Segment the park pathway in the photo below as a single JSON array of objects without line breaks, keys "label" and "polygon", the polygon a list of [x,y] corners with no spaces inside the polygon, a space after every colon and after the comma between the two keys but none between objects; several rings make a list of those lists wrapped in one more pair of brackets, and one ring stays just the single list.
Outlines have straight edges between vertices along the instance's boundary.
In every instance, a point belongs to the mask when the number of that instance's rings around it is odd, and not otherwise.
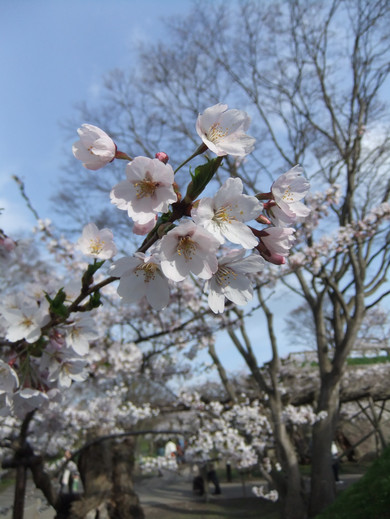
[{"label": "park pathway", "polygon": [[[193,516],[192,507],[204,502],[204,497],[194,495],[192,489],[192,478],[188,475],[181,475],[165,472],[162,477],[144,478],[135,484],[135,488],[145,512],[146,518],[155,514],[159,509],[165,511],[171,507],[176,510],[181,508],[183,515],[187,509],[189,516]],[[32,481],[28,480],[25,507],[25,519],[54,519],[55,511],[46,502],[41,492],[34,487]],[[210,501],[214,501],[247,497],[253,498],[251,487],[265,482],[253,480],[243,482],[238,479],[230,483],[222,481],[221,486],[222,492],[221,496],[210,495]],[[11,486],[0,492],[0,519],[12,519],[13,487]],[[361,477],[357,474],[342,474],[343,482],[339,487],[340,491],[345,488]]]}]

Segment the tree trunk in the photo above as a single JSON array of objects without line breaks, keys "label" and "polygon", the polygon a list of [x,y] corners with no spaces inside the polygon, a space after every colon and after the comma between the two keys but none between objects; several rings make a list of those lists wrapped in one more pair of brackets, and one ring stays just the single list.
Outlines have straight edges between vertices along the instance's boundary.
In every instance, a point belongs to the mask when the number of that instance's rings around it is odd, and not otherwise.
[{"label": "tree trunk", "polygon": [[84,495],[78,500],[71,504],[68,519],[94,519],[98,517],[102,519],[144,519],[144,515],[137,496],[133,489],[132,476],[134,464],[134,438],[127,438],[118,442],[111,440],[92,444],[81,452],[78,464],[81,479],[84,489]]},{"label": "tree trunk", "polygon": [[280,420],[282,413],[282,405],[280,399],[270,396],[270,406],[273,417],[272,424],[277,452],[277,457],[281,464],[282,468],[282,472],[280,477],[278,473],[273,475],[273,478],[277,484],[282,504],[282,519],[305,519],[307,516],[307,507],[304,494],[303,482],[299,467],[298,459],[294,445],[284,423]]},{"label": "tree trunk", "polygon": [[309,513],[309,517],[315,517],[318,513],[331,504],[334,500],[336,495],[335,482],[332,468],[331,445],[334,438],[339,408],[339,383],[325,376],[322,381],[317,412],[322,411],[327,411],[327,417],[319,421],[313,426],[312,445],[312,463],[311,486]]},{"label": "tree trunk", "polygon": [[12,519],[23,519],[24,515],[24,507],[26,487],[27,473],[27,467],[21,464],[17,467],[16,471],[15,490],[14,497],[13,514]]}]

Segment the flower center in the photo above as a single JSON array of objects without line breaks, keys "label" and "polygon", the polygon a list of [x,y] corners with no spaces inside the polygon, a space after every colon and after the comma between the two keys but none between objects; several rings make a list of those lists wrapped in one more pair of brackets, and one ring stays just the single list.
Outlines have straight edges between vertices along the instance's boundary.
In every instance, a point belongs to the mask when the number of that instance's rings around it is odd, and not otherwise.
[{"label": "flower center", "polygon": [[91,155],[95,156],[95,154],[93,150],[93,145],[89,146],[87,149],[90,153]]},{"label": "flower center", "polygon": [[149,282],[154,280],[155,278],[155,273],[158,268],[158,265],[152,262],[146,262],[148,263],[143,263],[137,266],[135,270],[136,277],[137,276],[141,273],[143,274],[145,283],[149,283]]},{"label": "flower center", "polygon": [[33,325],[33,321],[28,317],[24,317],[24,318],[21,324],[27,328],[31,327]]},{"label": "flower center", "polygon": [[225,128],[224,130],[219,122],[213,124],[209,130],[206,135],[208,139],[212,142],[216,143],[217,142],[228,135],[229,131],[229,128]]},{"label": "flower center", "polygon": [[283,200],[287,202],[286,203],[290,202],[294,202],[294,197],[291,190],[291,186],[288,186],[285,191],[282,197]]},{"label": "flower center", "polygon": [[160,186],[159,182],[153,181],[151,177],[149,172],[146,172],[146,177],[142,180],[138,181],[133,184],[136,189],[137,193],[136,197],[139,199],[147,197],[152,197],[155,193],[156,189]]},{"label": "flower center", "polygon": [[176,249],[179,256],[184,256],[185,260],[188,261],[192,259],[192,254],[196,251],[197,247],[196,243],[192,240],[190,236],[186,235],[180,239]]},{"label": "flower center", "polygon": [[219,208],[214,212],[213,221],[214,221],[219,224],[226,223],[232,223],[232,221],[237,219],[231,214],[232,210],[232,209],[231,205],[227,205]]},{"label": "flower center", "polygon": [[103,250],[105,242],[99,239],[100,238],[96,238],[94,239],[90,239],[90,241],[89,250],[91,254],[98,254]]},{"label": "flower center", "polygon": [[237,273],[233,271],[230,267],[224,266],[220,266],[215,276],[216,281],[220,286],[224,287],[228,286],[231,282],[232,278],[233,280],[237,277]]}]

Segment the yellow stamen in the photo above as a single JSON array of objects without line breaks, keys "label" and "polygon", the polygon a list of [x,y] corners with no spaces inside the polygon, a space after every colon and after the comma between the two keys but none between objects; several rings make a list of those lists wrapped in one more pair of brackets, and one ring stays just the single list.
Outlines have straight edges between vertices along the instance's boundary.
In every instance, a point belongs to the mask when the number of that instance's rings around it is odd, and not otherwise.
[{"label": "yellow stamen", "polygon": [[143,263],[136,267],[135,272],[136,276],[138,276],[140,272],[141,273],[143,274],[144,278],[144,282],[147,283],[155,279],[155,273],[158,268],[157,264],[150,262],[146,262],[148,263]]},{"label": "yellow stamen", "polygon": [[211,127],[209,131],[206,135],[209,141],[214,142],[214,143],[225,137],[229,132],[229,128],[225,128],[225,129],[222,128],[220,123],[214,123]]},{"label": "yellow stamen", "polygon": [[26,317],[25,317],[21,324],[26,327],[29,327],[33,325],[33,322],[30,318]]},{"label": "yellow stamen", "polygon": [[[230,205],[225,205],[227,206],[223,206],[216,210],[214,214],[213,221],[220,224],[223,223],[231,223],[237,219],[231,214],[233,209],[234,208]],[[238,206],[234,206],[235,209]]]},{"label": "yellow stamen", "polygon": [[98,254],[103,250],[105,242],[99,239],[100,238],[96,238],[94,239],[90,239],[90,243],[89,250],[91,254]]},{"label": "yellow stamen", "polygon": [[236,274],[230,267],[224,266],[220,266],[215,276],[215,278],[218,284],[223,287],[229,286],[233,277],[234,280],[237,276],[237,272]]},{"label": "yellow stamen", "polygon": [[282,199],[286,201],[287,202],[294,202],[294,198],[291,191],[291,186],[288,186],[285,191],[284,196],[283,194]]},{"label": "yellow stamen", "polygon": [[177,248],[177,252],[180,256],[183,255],[186,261],[191,260],[192,258],[192,254],[196,251],[197,247],[196,243],[192,240],[190,236],[186,236],[182,237],[179,241]]},{"label": "yellow stamen", "polygon": [[146,172],[145,179],[138,181],[134,183],[137,193],[136,197],[139,199],[147,197],[152,197],[155,193],[156,189],[160,186],[159,182],[153,181],[149,172]]}]

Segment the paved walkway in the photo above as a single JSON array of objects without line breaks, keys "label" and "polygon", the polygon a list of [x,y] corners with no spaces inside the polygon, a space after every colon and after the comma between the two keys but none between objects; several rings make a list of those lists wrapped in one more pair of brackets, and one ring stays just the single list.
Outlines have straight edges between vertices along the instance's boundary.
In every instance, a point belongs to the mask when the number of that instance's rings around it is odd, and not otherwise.
[{"label": "paved walkway", "polygon": [[[148,508],[155,509],[160,505],[164,506],[170,503],[183,503],[183,509],[185,509],[184,503],[199,502],[204,502],[205,498],[193,495],[192,486],[192,478],[189,474],[182,476],[166,472],[162,477],[145,478],[135,484],[135,490],[146,513]],[[41,492],[35,488],[29,479],[27,489],[24,519],[54,519],[55,511],[46,502]],[[210,495],[209,500],[217,500],[221,498],[230,499],[245,497],[253,497],[251,487],[265,482],[251,480],[242,482],[238,479],[230,483],[222,481],[221,486],[222,492],[221,496]],[[0,494],[0,519],[12,519],[12,509],[14,489],[10,486]],[[341,491],[362,476],[351,474],[341,474],[342,482],[338,487]],[[210,485],[211,493],[214,488]]]}]

